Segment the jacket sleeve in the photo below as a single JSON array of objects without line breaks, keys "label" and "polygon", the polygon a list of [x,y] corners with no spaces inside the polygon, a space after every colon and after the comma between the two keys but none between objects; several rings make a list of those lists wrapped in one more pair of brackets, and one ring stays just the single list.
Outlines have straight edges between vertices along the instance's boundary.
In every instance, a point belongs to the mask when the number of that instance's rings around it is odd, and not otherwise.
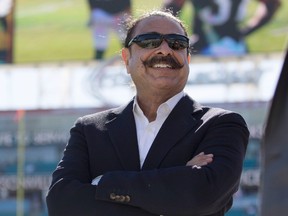
[{"label": "jacket sleeve", "polygon": [[204,121],[203,123],[195,133],[203,137],[202,141],[198,145],[196,154],[202,151],[214,154],[214,158],[212,163],[199,169],[193,169],[187,166],[180,166],[141,171],[115,171],[105,172],[97,187],[91,185],[92,177],[90,176],[89,155],[82,126],[79,122],[71,131],[71,137],[65,150],[63,158],[53,175],[52,183],[47,196],[47,201],[48,211],[50,216],[75,215],[98,216],[105,215],[122,215],[153,216],[151,215],[192,216],[209,215],[221,211],[231,200],[233,194],[237,190],[242,169],[242,164],[246,149],[249,133],[242,117],[233,113],[225,113]]},{"label": "jacket sleeve", "polygon": [[[182,166],[136,172],[128,172],[122,171],[106,173],[100,181],[96,193],[96,199],[111,202],[116,202],[141,208],[158,215],[185,215],[189,216],[212,215],[221,211],[225,211],[231,207],[232,195],[237,191],[242,170],[242,165],[248,141],[249,133],[243,118],[239,115],[234,113],[226,113],[218,115],[212,119],[206,120],[211,122],[207,128],[204,122],[195,133],[202,133],[203,139],[198,148],[197,153],[202,152],[215,154],[212,163],[199,169],[193,169],[187,166]],[[129,196],[129,202],[125,201],[125,196]],[[114,198],[118,195],[118,200]]]},{"label": "jacket sleeve", "polygon": [[49,216],[83,216],[81,215],[90,216],[107,216],[111,215],[128,216],[152,216],[154,215],[138,207],[126,206],[117,203],[102,201],[96,198],[97,186],[91,185],[92,179],[90,169],[90,156],[86,140],[84,128],[83,119],[79,118],[70,132],[70,138],[64,152],[64,156],[53,173],[52,182],[46,197],[46,202]]}]

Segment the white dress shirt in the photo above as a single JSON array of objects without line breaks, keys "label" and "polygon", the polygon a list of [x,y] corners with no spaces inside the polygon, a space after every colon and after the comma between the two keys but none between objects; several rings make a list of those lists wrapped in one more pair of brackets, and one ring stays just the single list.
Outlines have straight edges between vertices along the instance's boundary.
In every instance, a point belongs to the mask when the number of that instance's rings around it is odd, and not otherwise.
[{"label": "white dress shirt", "polygon": [[[154,140],[162,125],[168,116],[175,106],[184,95],[184,92],[182,91],[171,98],[159,106],[157,111],[157,115],[155,121],[151,122],[149,122],[137,102],[136,97],[135,98],[133,108],[133,112],[136,126],[138,143],[140,162],[141,168],[143,164],[150,148]],[[98,185],[98,184],[101,179],[102,175],[100,175],[93,179],[94,180],[90,183],[93,185]]]},{"label": "white dress shirt", "polygon": [[180,92],[162,104],[158,107],[156,119],[152,122],[149,122],[148,120],[141,109],[137,101],[136,96],[134,102],[133,110],[136,126],[138,143],[140,162],[141,168],[143,164],[150,148],[154,140],[162,125],[171,112],[175,106],[184,95],[183,91]]}]

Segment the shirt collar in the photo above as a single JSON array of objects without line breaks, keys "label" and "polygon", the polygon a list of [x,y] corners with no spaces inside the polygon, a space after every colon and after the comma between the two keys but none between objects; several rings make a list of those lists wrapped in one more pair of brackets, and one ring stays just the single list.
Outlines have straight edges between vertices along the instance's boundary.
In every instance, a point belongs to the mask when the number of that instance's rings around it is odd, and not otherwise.
[{"label": "shirt collar", "polygon": [[169,99],[165,102],[164,101],[164,105],[166,103],[168,106],[171,112],[173,109],[180,100],[184,95],[184,92],[182,91],[180,92]]},{"label": "shirt collar", "polygon": [[[159,106],[157,113],[158,113],[159,110],[164,107],[168,107],[170,113],[176,105],[184,95],[184,92],[182,91],[180,92],[169,99],[165,102]],[[143,112],[138,103],[137,98],[136,96],[134,99],[133,110],[134,114],[139,115],[143,115]]]}]

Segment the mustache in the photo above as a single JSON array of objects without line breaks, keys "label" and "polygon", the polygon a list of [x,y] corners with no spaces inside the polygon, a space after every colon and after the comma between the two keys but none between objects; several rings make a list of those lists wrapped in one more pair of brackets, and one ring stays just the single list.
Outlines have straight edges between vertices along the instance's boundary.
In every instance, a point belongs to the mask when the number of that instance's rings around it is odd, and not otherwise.
[{"label": "mustache", "polygon": [[183,67],[184,65],[185,64],[181,64],[178,60],[174,58],[170,55],[166,56],[155,56],[150,59],[143,61],[144,66],[152,67],[153,66],[156,64],[166,64],[170,65],[173,69],[179,69]]}]

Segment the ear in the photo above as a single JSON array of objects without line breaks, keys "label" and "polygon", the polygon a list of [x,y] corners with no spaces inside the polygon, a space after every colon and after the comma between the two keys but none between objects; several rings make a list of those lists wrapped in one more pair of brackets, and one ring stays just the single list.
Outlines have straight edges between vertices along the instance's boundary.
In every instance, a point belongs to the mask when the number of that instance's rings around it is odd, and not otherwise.
[{"label": "ear", "polygon": [[187,58],[188,60],[189,65],[191,61],[191,56],[192,55],[188,54]]},{"label": "ear", "polygon": [[124,61],[126,68],[128,66],[129,62],[130,54],[130,50],[127,48],[123,48],[121,52],[122,58],[122,60]]}]

